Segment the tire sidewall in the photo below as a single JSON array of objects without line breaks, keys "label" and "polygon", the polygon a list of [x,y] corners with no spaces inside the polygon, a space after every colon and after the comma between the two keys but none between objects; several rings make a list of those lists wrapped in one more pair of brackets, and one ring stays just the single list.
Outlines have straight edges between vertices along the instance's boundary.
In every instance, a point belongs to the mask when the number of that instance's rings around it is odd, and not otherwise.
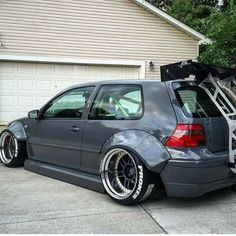
[{"label": "tire sidewall", "polygon": [[19,155],[21,150],[20,149],[20,144],[19,142],[13,133],[9,130],[6,129],[2,131],[0,135],[0,138],[6,133],[10,134],[12,137],[14,141],[16,150],[15,151],[14,155],[12,159],[9,163],[4,163],[2,159],[1,157],[0,160],[4,165],[5,165],[9,167],[13,167],[18,166],[21,164],[19,160],[20,158],[20,156]]},{"label": "tire sidewall", "polygon": [[[128,204],[134,204],[140,201],[144,200],[144,197],[147,198],[143,195],[147,195],[147,197],[151,194],[151,191],[150,191],[153,187],[154,186],[149,186],[148,179],[148,174],[146,168],[139,158],[132,152],[128,150],[123,148],[118,148],[122,150],[123,150],[131,155],[135,162],[137,171],[137,182],[135,187],[131,195],[124,199],[120,199],[116,198],[109,194],[109,191],[111,191],[111,190],[107,191],[107,188],[109,188],[106,183],[106,181],[103,181],[103,185],[107,185],[104,187],[108,195],[114,200],[119,203],[127,205]],[[108,150],[101,160],[101,165],[102,167],[102,163],[107,160],[105,160],[106,156],[107,153],[113,149]],[[102,168],[101,169],[100,168],[101,172],[102,179],[104,179],[104,174]]]}]

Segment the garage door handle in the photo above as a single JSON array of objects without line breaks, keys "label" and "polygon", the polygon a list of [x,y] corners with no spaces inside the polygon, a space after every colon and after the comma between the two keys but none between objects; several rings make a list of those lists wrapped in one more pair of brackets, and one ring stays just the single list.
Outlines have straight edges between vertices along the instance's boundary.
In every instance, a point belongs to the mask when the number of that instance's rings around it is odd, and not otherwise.
[{"label": "garage door handle", "polygon": [[80,130],[81,129],[75,126],[74,125],[71,129],[71,132],[79,132]]}]

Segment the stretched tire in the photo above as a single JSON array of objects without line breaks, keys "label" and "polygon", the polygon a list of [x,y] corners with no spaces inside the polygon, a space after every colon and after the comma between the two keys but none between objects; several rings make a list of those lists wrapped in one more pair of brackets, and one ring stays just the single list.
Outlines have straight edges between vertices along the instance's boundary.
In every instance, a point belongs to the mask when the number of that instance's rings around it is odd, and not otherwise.
[{"label": "stretched tire", "polygon": [[130,204],[134,204],[147,199],[156,188],[158,184],[154,179],[151,179],[151,175],[143,164],[136,155],[123,149],[117,148],[111,150],[105,154],[101,162],[101,176],[104,188],[109,196],[118,203],[127,205]]},{"label": "stretched tire", "polygon": [[17,140],[15,136],[10,131],[6,130],[2,132],[0,136],[0,159],[3,164],[8,167],[16,167],[23,166],[25,160],[26,154],[26,150],[25,143]]}]

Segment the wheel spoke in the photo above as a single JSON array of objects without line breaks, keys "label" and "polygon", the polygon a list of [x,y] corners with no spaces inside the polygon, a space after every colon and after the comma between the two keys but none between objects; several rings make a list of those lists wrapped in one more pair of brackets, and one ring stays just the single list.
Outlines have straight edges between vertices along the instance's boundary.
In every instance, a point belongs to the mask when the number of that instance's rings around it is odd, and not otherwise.
[{"label": "wheel spoke", "polygon": [[113,179],[111,183],[112,187],[115,187],[116,179],[117,178],[113,178]]},{"label": "wheel spoke", "polygon": [[126,162],[130,165],[132,165],[132,161],[129,157],[128,160],[128,162]]},{"label": "wheel spoke", "polygon": [[128,189],[130,189],[130,182],[132,181],[128,180],[127,190]]},{"label": "wheel spoke", "polygon": [[127,164],[123,158],[119,160],[121,161],[120,162],[122,166],[123,167],[127,165],[125,164]]},{"label": "wheel spoke", "polygon": [[11,162],[15,155],[16,151],[16,144],[13,136],[8,132],[4,132],[0,137],[0,155],[1,161],[5,164],[9,164]]},{"label": "wheel spoke", "polygon": [[118,178],[125,178],[123,174],[119,174],[121,175],[117,175]]},{"label": "wheel spoke", "polygon": [[13,147],[13,140],[14,139],[10,138],[8,144],[9,147]]},{"label": "wheel spoke", "polygon": [[6,147],[4,151],[6,158],[9,159],[11,158],[11,151],[9,147]]},{"label": "wheel spoke", "polygon": [[112,169],[108,168],[108,173],[113,174],[115,174],[115,170],[110,170]]},{"label": "wheel spoke", "polygon": [[[101,168],[105,168],[102,173],[102,178],[106,179],[105,180],[105,182],[103,179],[104,186],[109,194],[118,199],[124,199],[128,197],[134,190],[137,184],[137,180],[136,175],[137,171],[137,167],[133,158],[128,152],[122,149],[114,149],[107,153],[107,156],[104,157],[104,163],[102,163],[103,167]],[[104,177],[103,175],[104,172]]]},{"label": "wheel spoke", "polygon": [[127,179],[125,179],[124,182],[124,187],[127,188]]}]

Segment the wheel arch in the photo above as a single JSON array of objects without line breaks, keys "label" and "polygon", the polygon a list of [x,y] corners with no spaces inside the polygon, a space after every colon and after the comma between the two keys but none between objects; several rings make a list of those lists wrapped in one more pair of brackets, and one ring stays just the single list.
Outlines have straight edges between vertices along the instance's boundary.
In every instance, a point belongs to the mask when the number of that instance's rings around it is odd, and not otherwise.
[{"label": "wheel arch", "polygon": [[126,130],[115,134],[106,141],[103,145],[100,153],[103,155],[112,149],[117,148],[122,148],[128,151],[132,152],[137,155],[144,164],[148,170],[156,173],[160,173],[167,162],[171,158],[170,155],[166,149],[161,143],[161,142],[152,135],[146,132],[139,130]]},{"label": "wheel arch", "polygon": [[12,133],[18,141],[25,141],[27,140],[27,136],[23,125],[22,123],[18,121],[14,121],[1,132],[2,133],[6,131],[10,131],[10,133]]}]

